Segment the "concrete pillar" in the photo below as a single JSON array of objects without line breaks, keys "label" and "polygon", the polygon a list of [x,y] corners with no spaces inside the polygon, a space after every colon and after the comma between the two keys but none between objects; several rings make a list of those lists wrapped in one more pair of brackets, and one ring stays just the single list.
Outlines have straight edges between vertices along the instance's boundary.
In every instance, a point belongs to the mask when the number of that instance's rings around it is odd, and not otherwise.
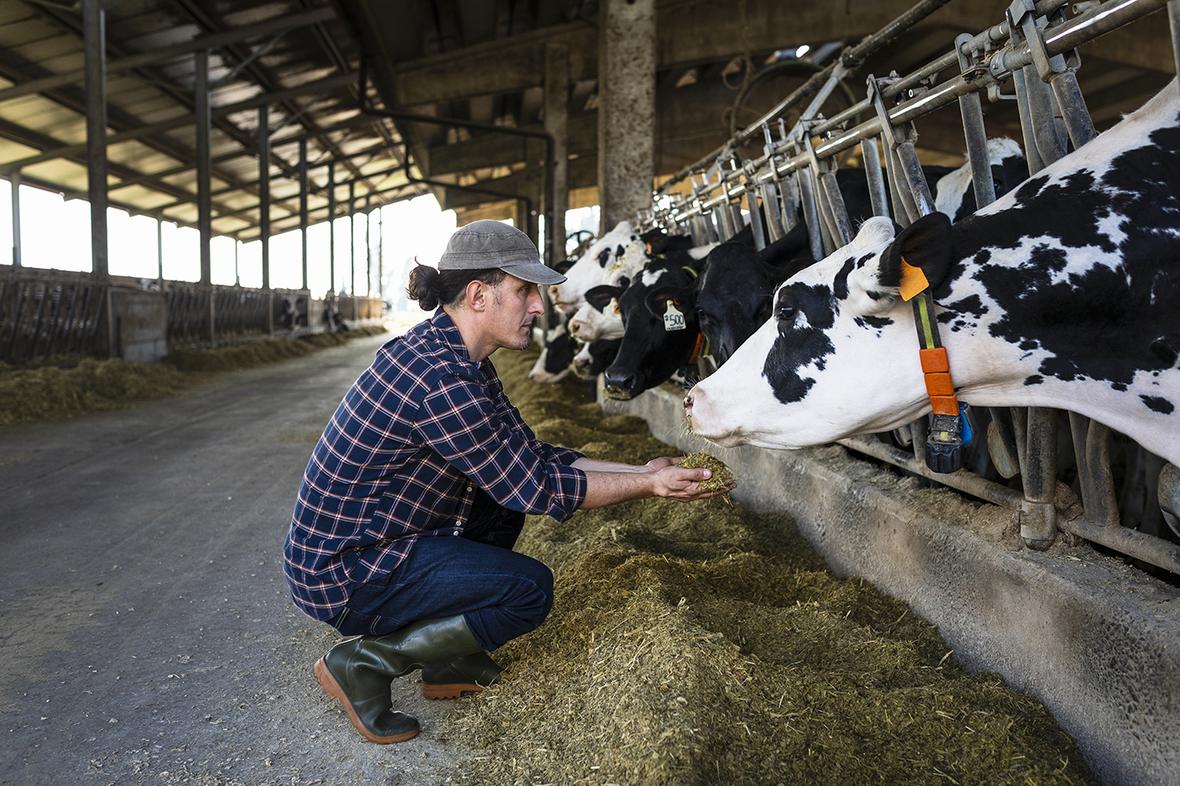
[{"label": "concrete pillar", "polygon": [[655,0],[601,0],[599,28],[598,137],[598,179],[601,231],[606,231],[622,220],[634,218],[637,211],[650,205],[654,173],[655,101],[657,44]]},{"label": "concrete pillar", "polygon": [[86,142],[92,266],[92,272],[98,280],[105,283],[109,278],[107,220],[108,176],[106,134],[107,111],[105,29],[105,12],[99,0],[85,0],[82,5],[83,23],[86,111]]},{"label": "concrete pillar", "polygon": [[568,204],[568,105],[569,87],[568,46],[561,44],[547,44],[545,59],[544,104],[544,118],[545,130],[554,136],[554,156],[553,183],[554,204],[547,214],[552,216],[553,226],[545,226],[550,248],[550,264],[565,259],[565,214]]}]

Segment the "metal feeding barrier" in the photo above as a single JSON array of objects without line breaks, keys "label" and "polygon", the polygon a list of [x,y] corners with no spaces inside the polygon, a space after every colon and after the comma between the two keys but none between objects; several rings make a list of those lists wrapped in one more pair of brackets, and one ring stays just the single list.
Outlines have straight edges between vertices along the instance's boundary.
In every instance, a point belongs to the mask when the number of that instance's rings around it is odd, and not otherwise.
[{"label": "metal feeding barrier", "polygon": [[95,354],[104,347],[105,337],[102,327],[108,290],[107,285],[97,282],[88,274],[53,271],[30,271],[18,268],[0,277],[0,361],[13,363],[66,354]]},{"label": "metal feeding barrier", "polygon": [[[871,55],[946,1],[924,0],[874,35],[866,37],[720,148],[676,174],[655,192],[652,209],[640,216],[640,223],[690,235],[699,243],[727,240],[743,228],[742,205],[748,214],[756,248],[761,249],[803,222],[813,257],[821,259],[852,240],[852,228],[835,176],[838,155],[859,145],[874,215],[889,216],[903,227],[935,209],[916,151],[914,121],[957,100],[976,203],[980,208],[995,200],[980,94],[1016,99],[1029,176],[1094,138],[1096,132],[1075,74],[1081,62],[1075,47],[1167,6],[1175,56],[1180,64],[1180,0],[1112,0],[1071,4],[1062,0],[1013,0],[1002,22],[976,34],[958,35],[950,52],[903,76],[868,77],[865,99],[827,119],[820,112],[826,98]],[[965,469],[947,474],[932,472],[923,460],[927,423],[925,417],[894,434],[894,441],[913,451],[865,435],[840,441],[846,447],[976,497],[1018,511],[1021,537],[1030,548],[1047,549],[1061,530],[1180,576],[1180,546],[1166,535],[1180,539],[1180,470],[1097,422],[1078,414],[1031,408],[992,408],[986,435],[989,458],[999,478],[1020,480],[1020,491]],[[1070,517],[1058,515],[1058,430],[1069,427],[1083,514]],[[760,136],[764,144],[760,157],[742,161],[739,146]],[[799,120],[788,130],[781,116],[802,106]],[[673,186],[687,182],[691,187],[688,197],[672,194]],[[1146,501],[1127,493],[1132,486],[1146,490]],[[1115,462],[1122,473],[1123,499],[1116,485]],[[1011,80],[1014,96],[1000,94],[1001,87]]]}]

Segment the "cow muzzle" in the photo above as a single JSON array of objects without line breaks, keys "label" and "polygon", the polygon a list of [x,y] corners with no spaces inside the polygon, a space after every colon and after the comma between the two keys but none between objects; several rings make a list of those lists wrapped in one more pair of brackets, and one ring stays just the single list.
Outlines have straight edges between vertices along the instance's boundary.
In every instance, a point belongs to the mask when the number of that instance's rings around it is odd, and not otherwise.
[{"label": "cow muzzle", "polygon": [[737,434],[732,430],[720,423],[716,413],[716,405],[699,383],[691,389],[683,400],[683,410],[689,431],[721,445],[728,446],[738,444]]},{"label": "cow muzzle", "polygon": [[638,373],[616,369],[612,367],[604,373],[604,386],[607,397],[616,400],[632,400],[641,390],[641,379]]}]

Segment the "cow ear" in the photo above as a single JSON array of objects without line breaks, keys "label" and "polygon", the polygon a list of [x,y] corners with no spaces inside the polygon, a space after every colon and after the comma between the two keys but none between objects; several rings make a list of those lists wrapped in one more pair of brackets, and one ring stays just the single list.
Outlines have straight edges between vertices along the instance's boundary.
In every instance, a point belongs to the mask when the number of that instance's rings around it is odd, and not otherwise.
[{"label": "cow ear", "polygon": [[667,309],[667,302],[672,301],[678,310],[685,314],[689,313],[694,309],[695,299],[691,287],[687,288],[671,285],[657,286],[649,291],[645,300],[646,305],[650,312],[658,317],[662,316]]},{"label": "cow ear", "polygon": [[921,269],[932,288],[938,286],[946,276],[952,260],[953,234],[950,220],[945,214],[936,212],[920,218],[901,231],[881,256],[878,272],[878,280],[881,287],[894,291],[900,286],[902,275],[901,263],[903,259],[910,265]]},{"label": "cow ear", "polygon": [[584,298],[590,306],[601,312],[605,309],[612,299],[619,297],[623,288],[607,285],[600,285],[592,288],[584,294]]}]

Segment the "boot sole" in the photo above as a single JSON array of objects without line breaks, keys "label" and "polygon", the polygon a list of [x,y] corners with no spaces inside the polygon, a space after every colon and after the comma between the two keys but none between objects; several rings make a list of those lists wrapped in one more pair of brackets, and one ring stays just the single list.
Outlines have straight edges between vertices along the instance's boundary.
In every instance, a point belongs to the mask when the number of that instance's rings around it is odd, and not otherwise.
[{"label": "boot sole", "polygon": [[482,692],[483,688],[476,683],[464,683],[444,684],[422,683],[422,694],[424,698],[434,700],[451,700],[461,698],[462,696]]},{"label": "boot sole", "polygon": [[341,688],[327,667],[325,661],[322,657],[315,665],[314,670],[316,678],[325,694],[341,704],[352,724],[361,736],[368,741],[377,744],[392,744],[406,741],[419,735],[419,730],[412,731],[397,735],[382,736],[374,734],[365,727]]}]

